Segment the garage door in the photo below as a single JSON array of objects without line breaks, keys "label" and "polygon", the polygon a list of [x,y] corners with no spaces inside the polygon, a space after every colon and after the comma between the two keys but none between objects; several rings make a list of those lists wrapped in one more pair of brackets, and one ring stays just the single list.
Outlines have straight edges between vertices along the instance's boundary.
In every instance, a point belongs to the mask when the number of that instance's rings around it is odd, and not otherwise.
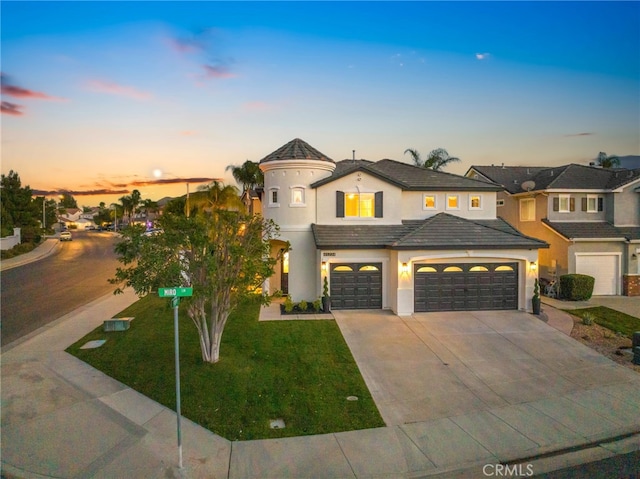
[{"label": "garage door", "polygon": [[442,264],[415,264],[414,269],[414,308],[415,312],[436,311],[489,310],[501,310],[518,309],[518,263],[444,263]]},{"label": "garage door", "polygon": [[595,281],[593,295],[616,295],[618,290],[618,283],[619,279],[618,266],[619,262],[618,255],[605,254],[589,255],[582,255],[576,254],[576,273],[588,275],[594,277]]},{"label": "garage door", "polygon": [[380,309],[382,305],[382,263],[340,263],[331,265],[330,280],[331,309]]}]

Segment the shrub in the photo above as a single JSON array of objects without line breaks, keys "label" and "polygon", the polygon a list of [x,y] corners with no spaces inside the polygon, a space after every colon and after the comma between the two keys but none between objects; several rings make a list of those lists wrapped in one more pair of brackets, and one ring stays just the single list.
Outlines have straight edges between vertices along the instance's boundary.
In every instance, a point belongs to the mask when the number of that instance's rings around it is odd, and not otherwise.
[{"label": "shrub", "polygon": [[594,316],[592,313],[586,312],[582,317],[582,323],[589,326],[593,325],[594,321]]},{"label": "shrub", "polygon": [[569,274],[560,276],[560,290],[564,299],[575,301],[587,300],[591,298],[595,281],[593,277],[587,275],[577,274]]},{"label": "shrub", "polygon": [[288,295],[285,300],[284,303],[284,308],[285,312],[290,313],[293,311],[294,305],[293,301],[292,301],[290,296]]},{"label": "shrub", "polygon": [[314,311],[318,312],[320,311],[322,307],[322,303],[321,299],[318,299],[314,301],[312,303]]},{"label": "shrub", "polygon": [[307,311],[308,307],[308,303],[304,300],[303,300],[299,302],[298,305],[299,310],[303,312]]}]

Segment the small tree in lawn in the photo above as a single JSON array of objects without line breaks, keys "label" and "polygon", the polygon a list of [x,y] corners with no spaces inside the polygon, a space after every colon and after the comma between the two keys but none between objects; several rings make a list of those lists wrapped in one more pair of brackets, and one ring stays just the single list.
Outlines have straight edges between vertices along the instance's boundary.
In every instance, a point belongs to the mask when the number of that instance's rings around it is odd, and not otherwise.
[{"label": "small tree in lawn", "polygon": [[[198,330],[203,361],[213,363],[219,361],[221,338],[229,315],[241,300],[250,295],[254,295],[265,279],[272,275],[277,259],[269,257],[270,241],[278,235],[278,225],[259,216],[225,209],[220,205],[210,203],[207,208],[198,209],[197,213],[188,218],[182,214],[165,214],[157,221],[163,233],[153,236],[143,236],[144,227],[133,227],[123,232],[123,240],[115,247],[122,263],[111,282],[119,286],[115,293],[122,292],[122,287],[130,286],[140,296],[150,293],[154,289],[164,286],[193,286],[193,297],[182,299],[187,308],[187,312]],[[268,295],[258,295],[263,303],[268,302]]]}]

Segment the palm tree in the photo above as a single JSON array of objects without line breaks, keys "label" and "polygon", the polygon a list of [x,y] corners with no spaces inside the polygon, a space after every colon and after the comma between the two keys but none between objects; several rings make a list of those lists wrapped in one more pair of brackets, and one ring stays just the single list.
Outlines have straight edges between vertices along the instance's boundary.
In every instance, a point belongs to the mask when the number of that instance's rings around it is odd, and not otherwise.
[{"label": "palm tree", "polygon": [[211,212],[219,210],[228,210],[241,209],[243,204],[238,194],[238,190],[235,186],[227,185],[217,181],[213,181],[212,183],[198,188],[198,192],[192,195],[190,201],[190,209],[198,211]]},{"label": "palm tree", "polygon": [[264,178],[263,173],[260,169],[258,163],[247,160],[242,166],[228,165],[225,170],[226,171],[231,170],[233,177],[242,187],[242,194],[245,199],[245,205],[249,211],[251,199],[249,195],[249,191],[255,189],[256,187],[264,184]]},{"label": "palm tree", "polygon": [[124,196],[120,198],[119,197],[120,204],[121,203],[123,214],[123,219],[125,214],[127,215],[129,219],[129,223],[130,223],[132,211],[133,210],[131,196]]},{"label": "palm tree", "polygon": [[438,171],[442,168],[446,167],[449,163],[460,161],[460,158],[450,156],[446,149],[440,148],[435,149],[430,152],[426,160],[423,161],[420,154],[417,150],[409,148],[403,153],[410,153],[410,154],[415,165],[418,166]]},{"label": "palm tree", "polygon": [[599,153],[596,159],[596,165],[602,168],[612,168],[620,166],[620,159],[615,155],[608,156],[605,152],[599,152]]},{"label": "palm tree", "polygon": [[149,212],[156,212],[158,207],[158,203],[150,199],[146,199],[141,202],[141,209],[144,211],[145,215],[145,221],[148,221]]}]

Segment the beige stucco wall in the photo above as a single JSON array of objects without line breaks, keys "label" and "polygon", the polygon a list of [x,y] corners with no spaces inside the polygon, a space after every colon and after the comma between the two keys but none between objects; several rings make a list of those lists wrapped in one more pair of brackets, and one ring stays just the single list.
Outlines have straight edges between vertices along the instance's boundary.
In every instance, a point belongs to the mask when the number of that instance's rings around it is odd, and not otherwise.
[{"label": "beige stucco wall", "polygon": [[[470,219],[495,219],[496,215],[496,192],[476,192],[456,191],[452,192],[440,191],[431,191],[427,192],[417,191],[402,191],[402,219],[423,219],[442,212]],[[457,195],[459,202],[459,208],[450,210],[446,208],[447,195]],[[436,203],[435,208],[431,209],[424,208],[424,195],[432,195],[436,197]],[[471,209],[469,203],[469,199],[471,195],[479,195],[481,198],[481,209]]]}]

